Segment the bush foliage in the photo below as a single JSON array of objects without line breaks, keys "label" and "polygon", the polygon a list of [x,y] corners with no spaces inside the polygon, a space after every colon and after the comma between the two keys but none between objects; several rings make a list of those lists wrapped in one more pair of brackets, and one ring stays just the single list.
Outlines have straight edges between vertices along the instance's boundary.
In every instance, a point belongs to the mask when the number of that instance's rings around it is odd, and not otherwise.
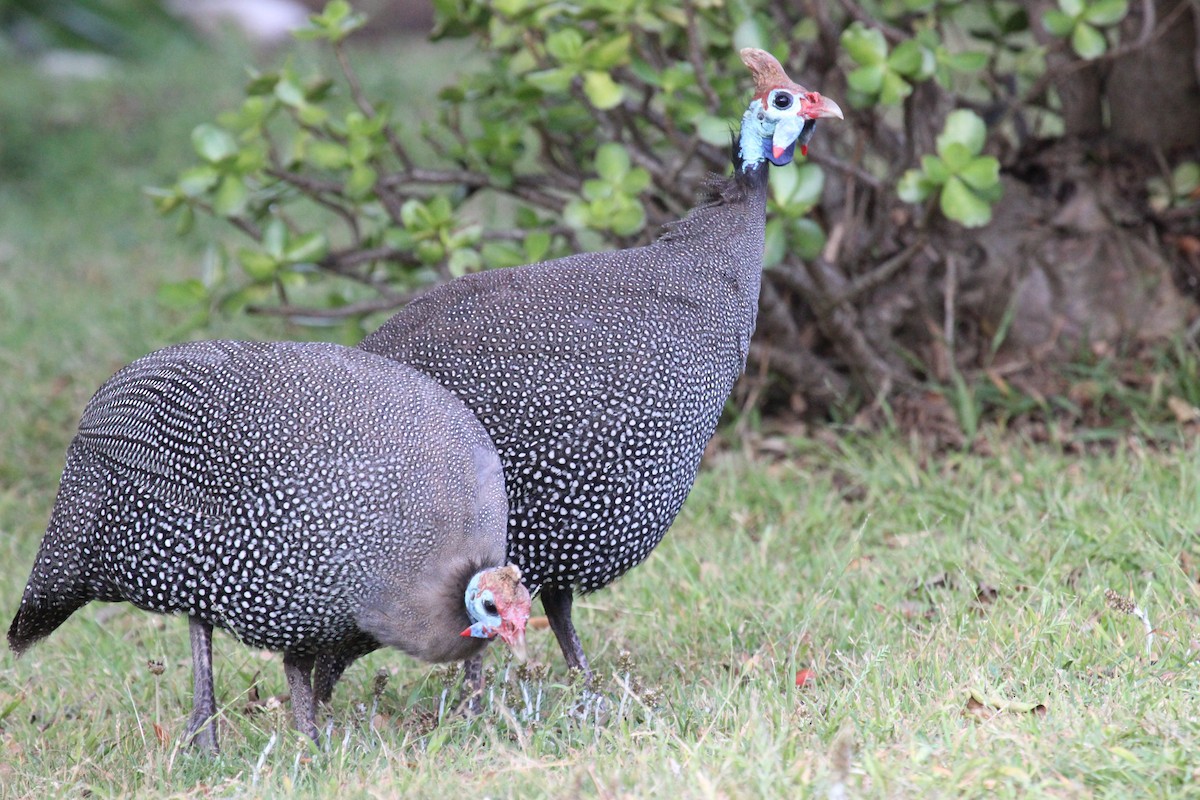
[{"label": "bush foliage", "polygon": [[847,125],[819,129],[807,162],[772,172],[763,305],[753,358],[799,404],[824,408],[849,398],[878,396],[937,372],[911,337],[921,326],[886,293],[901,273],[910,277],[905,291],[935,283],[964,229],[987,225],[1004,193],[1001,172],[1014,166],[1029,143],[1065,135],[1055,80],[1118,47],[1126,0],[1058,0],[1057,4],[939,0],[848,0],[837,4],[783,0],[491,0],[436,0],[436,38],[473,40],[485,61],[440,90],[435,119],[415,122],[400,98],[368,97],[360,85],[346,40],[364,21],[343,0],[333,0],[300,36],[332,49],[340,69],[336,75],[302,74],[289,64],[250,79],[242,106],[195,130],[196,163],[171,186],[155,190],[158,207],[188,229],[197,213],[222,217],[246,235],[245,245],[213,259],[203,278],[166,287],[173,303],[278,314],[312,324],[331,324],[398,307],[430,285],[473,271],[521,264],[587,249],[630,246],[652,240],[660,225],[687,213],[709,174],[729,169],[729,138],[748,96],[749,81],[736,51],[751,45],[777,54],[795,79],[848,105]]}]

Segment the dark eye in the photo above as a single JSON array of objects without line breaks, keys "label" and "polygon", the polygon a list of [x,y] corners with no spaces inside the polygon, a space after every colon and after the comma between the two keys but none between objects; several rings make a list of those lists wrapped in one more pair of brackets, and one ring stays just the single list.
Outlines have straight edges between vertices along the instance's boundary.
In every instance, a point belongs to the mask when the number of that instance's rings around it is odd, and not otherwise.
[{"label": "dark eye", "polygon": [[485,600],[483,604],[483,608],[486,613],[491,616],[494,616],[498,614],[498,610],[496,604],[491,600]]},{"label": "dark eye", "polygon": [[776,109],[785,110],[791,107],[793,100],[792,96],[790,94],[783,92],[776,92],[771,99],[772,104]]}]

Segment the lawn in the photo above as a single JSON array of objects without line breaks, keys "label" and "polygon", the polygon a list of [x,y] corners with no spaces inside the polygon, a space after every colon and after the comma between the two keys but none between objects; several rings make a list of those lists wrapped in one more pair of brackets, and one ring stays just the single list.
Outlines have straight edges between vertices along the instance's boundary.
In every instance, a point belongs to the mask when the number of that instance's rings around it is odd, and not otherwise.
[{"label": "lawn", "polygon": [[[224,751],[213,761],[178,747],[192,698],[186,622],[115,605],[89,605],[21,660],[0,652],[0,797],[647,797],[1164,797],[1189,795],[1200,776],[1200,670],[1196,665],[1200,510],[1198,453],[1186,445],[1148,447],[1134,436],[1107,450],[1074,456],[994,436],[988,453],[932,456],[902,438],[832,431],[786,443],[787,459],[719,455],[710,461],[678,522],[649,561],[610,589],[578,602],[577,624],[598,676],[605,712],[568,679],[549,630],[529,631],[534,670],[517,671],[492,652],[492,690],[484,715],[468,721],[443,712],[457,676],[393,653],[377,653],[352,667],[337,689],[327,746],[317,751],[288,727],[281,660],[218,635],[214,655]],[[246,53],[231,47],[208,53],[171,41],[157,54],[95,84],[46,83],[27,66],[5,63],[0,95],[0,558],[10,565],[0,580],[0,625],[12,617],[46,521],[72,428],[90,393],[122,363],[175,340],[204,337],[311,337],[315,333],[248,317],[215,317],[202,328],[155,300],[160,283],[198,275],[205,240],[228,234],[213,227],[179,240],[140,192],[190,163],[189,129],[237,101]],[[362,55],[385,86],[400,57],[397,47]],[[1109,603],[1107,589],[1137,602],[1155,630]]]}]

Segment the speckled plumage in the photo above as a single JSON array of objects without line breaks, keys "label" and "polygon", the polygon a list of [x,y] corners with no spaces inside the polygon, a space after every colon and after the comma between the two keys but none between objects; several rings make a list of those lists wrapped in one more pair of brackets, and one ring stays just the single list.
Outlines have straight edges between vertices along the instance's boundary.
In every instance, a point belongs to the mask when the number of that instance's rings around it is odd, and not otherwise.
[{"label": "speckled plumage", "polygon": [[762,167],[730,180],[714,202],[694,211],[650,246],[612,252],[586,253],[544,263],[471,275],[432,290],[403,310],[359,346],[427,372],[462,399],[490,432],[504,463],[510,500],[509,553],[534,593],[542,586],[586,592],[601,588],[644,560],[665,534],[691,488],[705,446],[745,362],[756,315],[764,239],[766,170]]},{"label": "speckled plumage", "polygon": [[702,455],[733,386],[745,365],[756,316],[763,256],[768,163],[787,164],[796,144],[807,145],[817,116],[842,116],[835,104],[789,80],[776,60],[766,52],[748,49],[741,56],[756,78],[756,94],[743,119],[733,176],[715,189],[714,198],[667,228],[663,236],[648,246],[611,252],[583,253],[548,262],[470,275],[433,289],[406,307],[360,344],[363,349],[385,355],[429,374],[461,398],[486,427],[503,459],[509,497],[509,556],[541,599],[569,666],[589,669],[571,621],[572,594],[600,589],[643,561],[663,537],[692,487]]},{"label": "speckled plumage", "polygon": [[18,653],[59,626],[71,613],[90,600],[127,601],[149,611],[186,614],[204,624],[225,628],[248,645],[285,652],[285,664],[326,654],[351,659],[386,643],[429,661],[457,660],[476,654],[486,641],[459,635],[470,622],[463,593],[473,574],[505,564],[507,506],[498,458],[486,431],[456,397],[417,371],[358,350],[333,345],[218,341],[168,347],[135,361],[106,382],[87,405],[70,449],[52,517],[7,639]]}]

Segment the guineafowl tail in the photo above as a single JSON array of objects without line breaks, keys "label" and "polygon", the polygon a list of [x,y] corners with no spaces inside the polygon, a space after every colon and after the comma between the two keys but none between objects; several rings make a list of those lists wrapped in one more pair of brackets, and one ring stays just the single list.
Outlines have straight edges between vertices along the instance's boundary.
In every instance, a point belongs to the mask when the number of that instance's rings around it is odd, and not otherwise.
[{"label": "guineafowl tail", "polygon": [[21,604],[7,634],[8,644],[18,656],[37,641],[49,635],[75,611],[97,596],[89,587],[89,571],[85,557],[85,548],[90,548],[100,506],[106,494],[103,472],[87,462],[74,444],[68,453],[67,463],[48,527],[23,594]]}]

